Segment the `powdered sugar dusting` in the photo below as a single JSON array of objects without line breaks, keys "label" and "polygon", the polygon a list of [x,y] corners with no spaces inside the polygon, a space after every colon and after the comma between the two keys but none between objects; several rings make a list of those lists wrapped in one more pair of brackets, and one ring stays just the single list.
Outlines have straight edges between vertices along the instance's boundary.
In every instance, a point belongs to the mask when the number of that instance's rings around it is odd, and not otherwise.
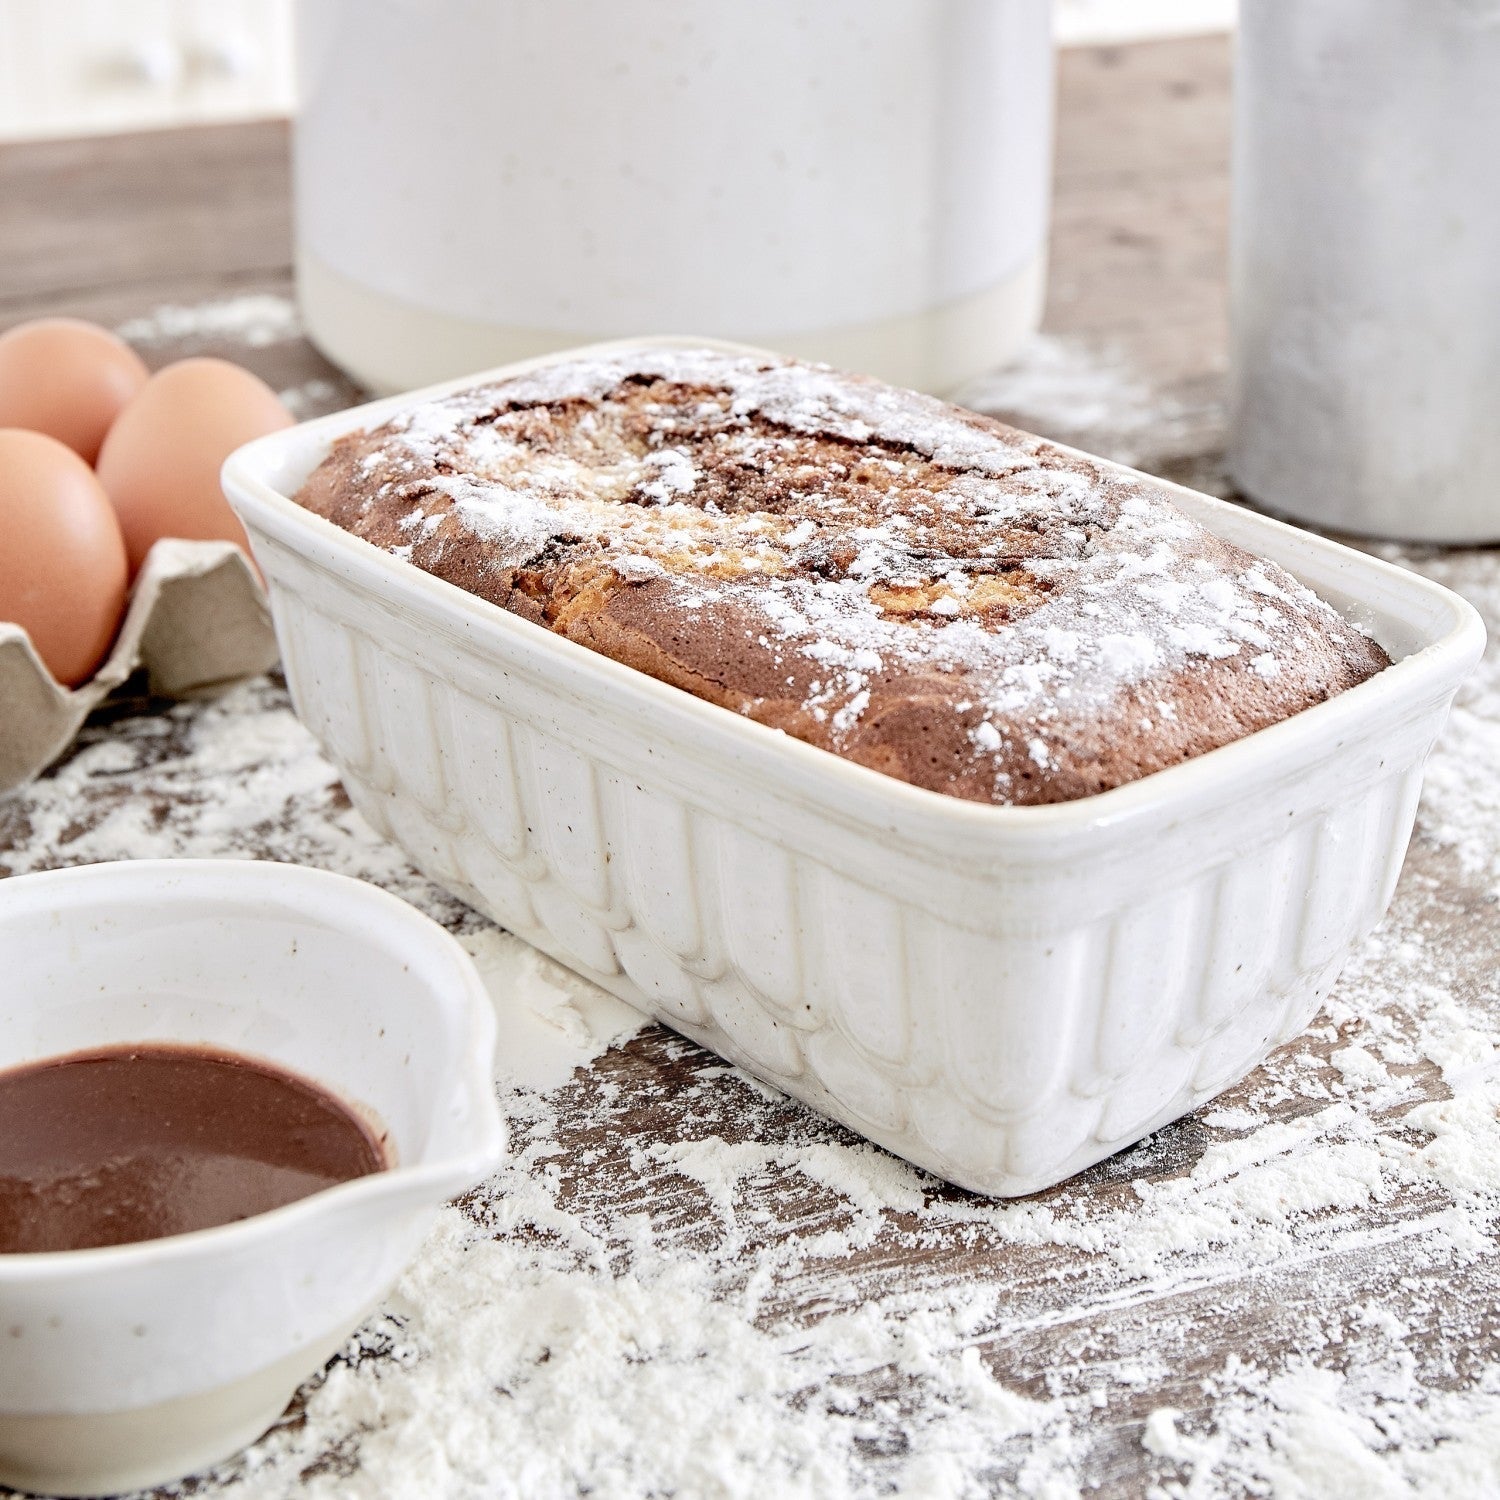
[{"label": "powdered sugar dusting", "polygon": [[[1100,726],[1138,684],[1158,678],[1170,725],[1194,696],[1223,691],[1209,668],[1232,660],[1245,669],[1234,693],[1277,680],[1286,708],[1340,690],[1369,649],[1334,611],[1272,563],[1252,559],[1209,536],[1149,484],[934,400],[819,368],[690,348],[649,347],[572,360],[414,407],[393,419],[358,465],[372,489],[362,514],[376,522],[393,505],[403,526],[428,526],[410,560],[440,572],[449,548],[485,539],[490,571],[584,565],[589,590],[672,579],[672,607],[726,623],[762,648],[768,676],[789,689],[772,712],[763,694],[731,706],[781,725],[800,708],[818,728],[814,741],[850,755],[892,714],[892,697],[921,697],[927,714],[945,711],[932,684],[961,679],[966,689],[956,742],[975,768],[952,773],[965,794],[1009,802],[1037,795],[1013,781],[1015,755],[1040,768],[1099,753]],[[981,794],[960,781],[988,761],[992,780]]]}]

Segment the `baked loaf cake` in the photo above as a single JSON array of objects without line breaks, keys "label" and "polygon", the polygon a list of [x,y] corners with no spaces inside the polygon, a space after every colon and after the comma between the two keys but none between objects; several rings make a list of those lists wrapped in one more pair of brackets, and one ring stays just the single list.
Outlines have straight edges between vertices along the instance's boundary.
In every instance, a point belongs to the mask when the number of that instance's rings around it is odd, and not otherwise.
[{"label": "baked loaf cake", "polygon": [[1279,567],[1212,536],[1151,486],[995,421],[920,395],[813,365],[693,348],[641,348],[578,358],[411,408],[379,427],[343,437],[298,493],[300,503],[368,541],[503,608],[674,686],[886,774],[941,793],[1002,805],[1057,802],[1100,792],[1235,740],[1355,685],[1390,663],[1384,651]]}]

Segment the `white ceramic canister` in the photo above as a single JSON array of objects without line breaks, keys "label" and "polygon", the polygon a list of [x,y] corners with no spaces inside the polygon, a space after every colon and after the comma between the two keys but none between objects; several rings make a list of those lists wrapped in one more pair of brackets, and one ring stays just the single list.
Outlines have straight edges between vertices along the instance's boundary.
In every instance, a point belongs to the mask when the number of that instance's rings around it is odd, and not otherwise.
[{"label": "white ceramic canister", "polygon": [[736,338],[930,389],[947,389],[1005,359],[1038,322],[1043,296],[1054,72],[1047,0],[388,0],[304,0],[299,7],[300,108],[294,147],[299,292],[311,338],[359,380],[380,392],[411,387],[594,339],[671,332]]},{"label": "white ceramic canister", "polygon": [[1249,0],[1241,7],[1236,74],[1231,275],[1233,332],[1230,472],[1246,495],[1267,508],[1317,525],[1369,535],[1458,543],[1500,541],[1500,0]]}]

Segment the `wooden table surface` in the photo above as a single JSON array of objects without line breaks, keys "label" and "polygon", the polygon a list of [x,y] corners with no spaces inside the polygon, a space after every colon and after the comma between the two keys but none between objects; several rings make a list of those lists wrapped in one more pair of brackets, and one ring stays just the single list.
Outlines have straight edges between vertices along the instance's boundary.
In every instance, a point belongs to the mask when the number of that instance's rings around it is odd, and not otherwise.
[{"label": "wooden table surface", "polygon": [[[529,1455],[530,1488],[515,1488],[503,1454],[456,1451],[504,1432],[392,1397],[440,1355],[421,1343],[421,1297],[408,1287],[401,1316],[339,1360],[339,1380],[312,1381],[256,1455],[193,1484],[199,1494],[930,1494],[1143,1495],[1500,1493],[1500,1383],[1493,1074],[1500,834],[1474,768],[1500,741],[1483,692],[1472,693],[1441,763],[1385,933],[1352,967],[1314,1029],[1224,1098],[1062,1187],[1015,1205],[991,1205],[910,1173],[867,1173],[863,1196],[848,1185],[866,1157],[852,1137],[747,1082],[663,1028],[646,1027],[517,1123],[524,1161],[466,1207],[473,1234],[560,1275],[549,1238],[564,1222],[602,1249],[598,1263],[562,1266],[600,1294],[680,1265],[778,1345],[754,1453],[690,1474],[637,1434],[614,1466],[581,1439]],[[1054,246],[1045,340],[1018,366],[971,397],[1049,434],[1127,458],[1148,470],[1222,494],[1228,51],[1219,39],[1065,53],[1062,63]],[[192,352],[221,352],[255,369],[308,414],[348,404],[359,393],[300,337],[285,302],[291,291],[286,128],[270,123],[0,148],[0,327],[48,311],[128,325],[152,365]],[[481,925],[361,827],[317,753],[295,739],[280,682],[267,678],[218,703],[171,707],[127,697],[105,708],[61,767],[0,806],[0,875],[160,851],[299,859],[379,879],[471,937]],[[1497,609],[1500,559],[1476,552],[1400,555]],[[628,1359],[576,1397],[649,1411]],[[681,1147],[747,1146],[727,1194]],[[400,1448],[431,1440],[441,1452],[423,1485],[401,1467]],[[854,1309],[886,1339],[864,1357],[837,1331]],[[709,1348],[681,1379],[734,1383]],[[792,1427],[831,1456],[825,1469],[783,1442]],[[671,1418],[702,1443],[687,1402]],[[838,1254],[813,1248],[830,1231]]]}]

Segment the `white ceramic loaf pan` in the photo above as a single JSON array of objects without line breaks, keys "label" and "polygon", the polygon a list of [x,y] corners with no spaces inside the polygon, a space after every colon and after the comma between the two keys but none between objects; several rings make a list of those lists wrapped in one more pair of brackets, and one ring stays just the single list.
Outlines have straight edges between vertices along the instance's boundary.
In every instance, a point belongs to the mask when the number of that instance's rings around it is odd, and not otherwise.
[{"label": "white ceramic loaf pan", "polygon": [[1414,823],[1424,760],[1484,639],[1477,613],[1450,591],[1352,550],[1192,491],[1160,486],[1209,529],[1279,563],[1374,633],[1396,665],[1337,698],[1208,755],[1095,797],[1054,806],[1001,808],[949,798],[887,778],[650,679],[423,573],[302,509],[289,498],[341,432],[372,424],[412,401],[546,363],[539,359],[346,412],[256,441],[230,458],[223,479],[267,578],[288,681],[299,713],[341,771],[354,805],[434,879],[603,988],[920,1166],[983,1194],[1020,1195],[1054,1183],[1129,1144],[1233,1084],[1310,1021],[1349,953],[1382,917]]}]

